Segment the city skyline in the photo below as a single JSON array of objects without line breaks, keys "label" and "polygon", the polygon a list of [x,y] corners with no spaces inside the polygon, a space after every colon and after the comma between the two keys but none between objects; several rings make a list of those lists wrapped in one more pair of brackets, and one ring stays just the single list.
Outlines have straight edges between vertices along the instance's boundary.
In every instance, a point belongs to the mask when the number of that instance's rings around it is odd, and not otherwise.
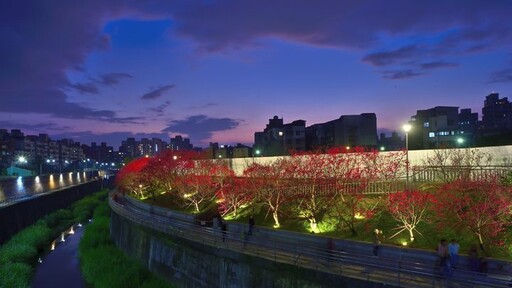
[{"label": "city skyline", "polygon": [[191,139],[193,146],[207,147],[209,142],[250,144],[254,142],[254,132],[262,130],[269,118],[276,115],[288,122],[303,118],[308,126],[348,115],[376,113],[379,132],[397,131],[418,110],[441,106],[469,107],[480,115],[485,96],[494,91],[512,99],[512,24],[508,17],[512,12],[512,2],[508,1],[384,1],[278,1],[223,1],[154,1],[149,4],[136,1],[61,2],[45,1],[4,1],[0,6],[0,36],[4,45],[0,51],[1,128],[20,129],[27,134],[47,133],[53,138],[68,138],[82,143],[105,142],[115,147],[128,137],[169,139],[179,134]]}]

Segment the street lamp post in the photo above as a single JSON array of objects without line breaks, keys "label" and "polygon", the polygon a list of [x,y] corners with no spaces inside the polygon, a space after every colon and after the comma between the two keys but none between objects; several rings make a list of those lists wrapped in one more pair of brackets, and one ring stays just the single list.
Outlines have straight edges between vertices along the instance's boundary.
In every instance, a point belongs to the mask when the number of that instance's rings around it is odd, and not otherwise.
[{"label": "street lamp post", "polygon": [[282,141],[282,154],[283,156],[287,153],[284,152],[286,152],[285,141],[284,133],[283,131],[279,131],[278,134]]},{"label": "street lamp post", "polygon": [[411,129],[411,125],[409,124],[405,124],[404,126],[403,124],[403,129],[405,132],[405,139],[406,157],[406,188],[410,187],[409,186],[409,155],[408,149],[409,151],[408,142],[408,136],[409,132]]}]

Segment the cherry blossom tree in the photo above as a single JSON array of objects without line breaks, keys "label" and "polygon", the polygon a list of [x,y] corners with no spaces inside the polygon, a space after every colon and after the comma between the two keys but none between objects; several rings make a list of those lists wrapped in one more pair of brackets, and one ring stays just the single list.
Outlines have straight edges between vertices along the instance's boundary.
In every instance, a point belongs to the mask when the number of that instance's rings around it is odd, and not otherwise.
[{"label": "cherry blossom tree", "polygon": [[437,204],[433,206],[440,219],[439,223],[463,231],[471,232],[477,238],[480,245],[483,249],[485,243],[501,234],[511,222],[511,187],[500,185],[498,179],[492,180],[469,181],[459,180],[446,184],[437,191],[435,200]]},{"label": "cherry blossom tree", "polygon": [[125,165],[118,173],[116,177],[116,184],[119,190],[123,192],[123,193],[128,192],[138,197],[144,197],[143,193],[145,185],[143,182],[143,178],[141,175],[141,171],[147,166],[149,158],[142,157],[133,160]]},{"label": "cherry blossom tree", "polygon": [[235,218],[238,214],[238,210],[242,207],[248,205],[252,202],[253,198],[254,192],[249,186],[250,180],[246,177],[236,177],[232,176],[225,179],[224,183],[217,193],[217,198],[220,202],[219,209],[222,216],[232,213]]},{"label": "cherry blossom tree", "polygon": [[391,216],[401,224],[396,228],[400,230],[390,237],[391,239],[403,231],[408,231],[410,240],[412,243],[414,240],[414,230],[421,235],[421,234],[416,228],[421,222],[425,221],[425,216],[431,203],[433,198],[432,194],[425,192],[414,190],[409,191],[404,191],[388,194],[388,208]]},{"label": "cherry blossom tree", "polygon": [[200,205],[207,200],[213,200],[216,192],[219,188],[218,182],[216,182],[215,176],[219,168],[214,161],[194,161],[191,165],[187,167],[185,174],[180,176],[176,179],[179,192],[187,206],[188,205],[192,205],[195,209],[196,213],[200,211]]},{"label": "cherry blossom tree", "polygon": [[287,174],[289,162],[288,158],[281,158],[271,164],[267,165],[263,165],[255,163],[246,168],[243,176],[252,178],[248,185],[254,192],[258,201],[267,206],[272,214],[274,221],[274,227],[279,229],[280,225],[279,217],[282,205],[286,202],[289,196],[287,192],[288,191],[290,182]]},{"label": "cherry blossom tree", "polygon": [[318,151],[311,153],[294,154],[290,158],[290,163],[287,167],[286,173],[290,180],[289,192],[293,197],[295,203],[294,208],[297,212],[299,217],[306,219],[309,223],[311,231],[316,233],[320,232],[318,228],[318,223],[321,219],[330,209],[336,190],[333,181],[334,178],[330,176],[325,168],[329,155],[320,154]]}]

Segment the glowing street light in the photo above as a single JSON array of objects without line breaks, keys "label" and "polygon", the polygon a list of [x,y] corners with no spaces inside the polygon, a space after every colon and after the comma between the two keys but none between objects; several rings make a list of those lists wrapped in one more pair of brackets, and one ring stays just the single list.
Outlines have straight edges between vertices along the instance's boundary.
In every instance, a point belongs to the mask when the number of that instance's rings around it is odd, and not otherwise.
[{"label": "glowing street light", "polygon": [[26,157],[22,156],[19,156],[18,159],[18,163],[24,164],[28,162],[27,161]]},{"label": "glowing street light", "polygon": [[406,186],[408,189],[409,181],[409,166],[408,143],[408,136],[410,129],[411,131],[411,126],[410,124],[406,124],[402,127],[405,133],[405,139],[406,157]]}]

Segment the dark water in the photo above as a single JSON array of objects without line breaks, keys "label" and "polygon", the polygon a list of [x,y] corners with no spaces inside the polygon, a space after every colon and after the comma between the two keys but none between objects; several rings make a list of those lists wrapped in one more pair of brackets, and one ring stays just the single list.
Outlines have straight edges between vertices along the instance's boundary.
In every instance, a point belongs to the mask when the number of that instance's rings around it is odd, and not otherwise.
[{"label": "dark water", "polygon": [[75,234],[65,236],[65,242],[60,242],[60,238],[56,241],[55,250],[49,252],[46,256],[42,258],[42,262],[36,267],[36,271],[33,278],[31,287],[50,288],[58,288],[63,287],[79,288],[86,287],[85,283],[82,278],[78,258],[78,246],[85,227],[79,227],[75,224],[74,228]]}]

